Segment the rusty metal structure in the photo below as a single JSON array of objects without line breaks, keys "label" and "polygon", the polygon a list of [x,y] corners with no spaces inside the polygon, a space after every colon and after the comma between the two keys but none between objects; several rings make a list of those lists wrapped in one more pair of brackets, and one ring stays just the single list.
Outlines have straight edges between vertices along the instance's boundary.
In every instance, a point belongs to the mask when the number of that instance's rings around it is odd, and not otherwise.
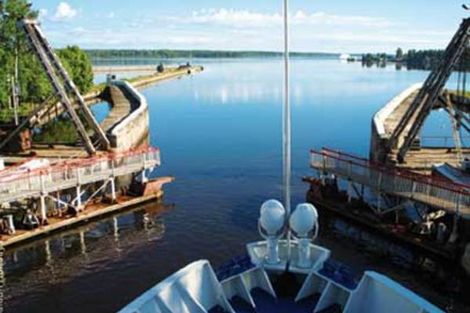
[{"label": "rusty metal structure", "polygon": [[[389,160],[395,160],[399,163],[404,163],[406,154],[417,145],[419,145],[418,135],[423,126],[426,119],[434,108],[442,108],[447,111],[454,121],[454,128],[453,133],[456,134],[460,128],[470,132],[470,120],[467,115],[468,113],[468,105],[459,94],[453,97],[455,101],[451,101],[451,97],[444,92],[445,87],[452,73],[457,67],[468,44],[470,37],[470,17],[463,20],[458,30],[452,39],[445,51],[444,56],[438,67],[433,70],[420,89],[399,120],[391,135],[385,145],[385,149]],[[455,138],[457,151],[460,147],[459,138]],[[463,95],[465,92],[465,80],[463,86]],[[454,104],[462,99],[460,105]]]},{"label": "rusty metal structure", "polygon": [[[110,143],[105,133],[98,123],[88,107],[78,89],[70,77],[39,27],[39,23],[35,20],[24,19],[17,24],[23,30],[30,45],[32,52],[36,55],[46,74],[60,103],[64,106],[75,127],[88,154],[93,155],[98,149],[107,150],[110,148]],[[0,150],[26,127],[33,116],[37,115],[39,111],[44,110],[44,106],[47,102],[31,113],[30,117],[21,122],[17,126],[0,144]]]}]

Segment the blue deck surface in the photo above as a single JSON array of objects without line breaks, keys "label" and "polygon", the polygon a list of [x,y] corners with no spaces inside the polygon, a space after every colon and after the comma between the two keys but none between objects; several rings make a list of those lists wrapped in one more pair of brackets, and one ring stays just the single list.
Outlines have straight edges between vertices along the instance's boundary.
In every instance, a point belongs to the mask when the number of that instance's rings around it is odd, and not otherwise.
[{"label": "blue deck surface", "polygon": [[[252,290],[251,294],[255,302],[256,308],[252,308],[250,304],[237,296],[229,301],[236,313],[312,313],[319,299],[321,294],[316,294],[298,302],[293,301],[300,287],[294,275],[290,274],[284,274],[275,278],[271,277],[273,286],[276,291],[278,298],[274,298],[263,290],[258,288]],[[351,290],[356,289],[358,282],[358,275],[354,273],[345,265],[330,259],[325,262],[320,272],[323,275]],[[233,258],[219,267],[216,273],[217,277],[221,281],[232,276],[239,274],[254,267],[248,255],[244,255]],[[342,312],[341,306],[335,304],[319,312],[322,313],[329,313]],[[222,308],[217,307],[210,310],[210,313],[221,313],[225,312]]]}]

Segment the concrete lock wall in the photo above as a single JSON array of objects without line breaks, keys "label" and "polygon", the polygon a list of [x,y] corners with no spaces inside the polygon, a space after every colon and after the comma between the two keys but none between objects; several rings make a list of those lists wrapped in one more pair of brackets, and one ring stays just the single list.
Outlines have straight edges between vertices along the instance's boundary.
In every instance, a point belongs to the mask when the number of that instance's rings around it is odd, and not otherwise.
[{"label": "concrete lock wall", "polygon": [[148,105],[145,97],[136,90],[132,85],[125,81],[115,81],[113,84],[123,89],[132,97],[133,97],[137,106],[132,108],[132,112],[128,115],[114,127],[108,135],[108,137],[111,143],[111,147],[113,151],[118,152],[129,150],[139,145],[148,135],[149,120],[148,109]]},{"label": "concrete lock wall", "polygon": [[[371,132],[370,155],[370,159],[375,162],[381,162],[384,158],[387,152],[384,150],[391,135],[386,132],[385,125],[386,120],[400,105],[404,101],[412,94],[422,87],[422,83],[416,83],[406,89],[396,96],[377,112],[374,115],[372,119]],[[400,142],[398,145],[402,144]]]}]

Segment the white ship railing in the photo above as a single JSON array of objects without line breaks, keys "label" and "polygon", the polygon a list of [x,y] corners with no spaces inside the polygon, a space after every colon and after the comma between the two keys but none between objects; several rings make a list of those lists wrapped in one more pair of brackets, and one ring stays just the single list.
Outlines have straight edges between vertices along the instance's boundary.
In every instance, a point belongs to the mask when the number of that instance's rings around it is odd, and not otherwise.
[{"label": "white ship railing", "polygon": [[390,194],[426,204],[453,213],[459,214],[466,218],[470,218],[470,186],[462,185],[434,177],[425,175],[416,174],[409,171],[398,169],[392,169],[372,164],[367,160],[332,150],[324,149],[320,152],[311,150],[311,166],[316,169],[324,173],[333,174],[337,176],[368,187],[377,192]]}]

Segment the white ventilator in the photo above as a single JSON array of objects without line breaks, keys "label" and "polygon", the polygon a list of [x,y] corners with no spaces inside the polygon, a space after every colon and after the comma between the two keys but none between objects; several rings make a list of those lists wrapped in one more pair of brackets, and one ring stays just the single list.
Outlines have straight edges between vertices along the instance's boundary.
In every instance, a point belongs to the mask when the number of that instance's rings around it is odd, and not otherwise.
[{"label": "white ventilator", "polygon": [[[318,214],[316,208],[312,204],[306,203],[298,205],[290,218],[290,228],[293,232],[293,236],[298,240],[298,261],[297,266],[300,268],[308,268],[312,267],[311,260],[310,242],[316,238],[318,234]],[[313,230],[313,237],[310,236]]]},{"label": "white ventilator", "polygon": [[271,264],[276,264],[280,263],[279,252],[279,247],[278,243],[280,238],[283,236],[286,217],[286,211],[282,203],[276,200],[269,200],[264,202],[260,210],[260,216],[258,226],[260,234],[267,242],[267,253],[265,259],[266,263]]}]

